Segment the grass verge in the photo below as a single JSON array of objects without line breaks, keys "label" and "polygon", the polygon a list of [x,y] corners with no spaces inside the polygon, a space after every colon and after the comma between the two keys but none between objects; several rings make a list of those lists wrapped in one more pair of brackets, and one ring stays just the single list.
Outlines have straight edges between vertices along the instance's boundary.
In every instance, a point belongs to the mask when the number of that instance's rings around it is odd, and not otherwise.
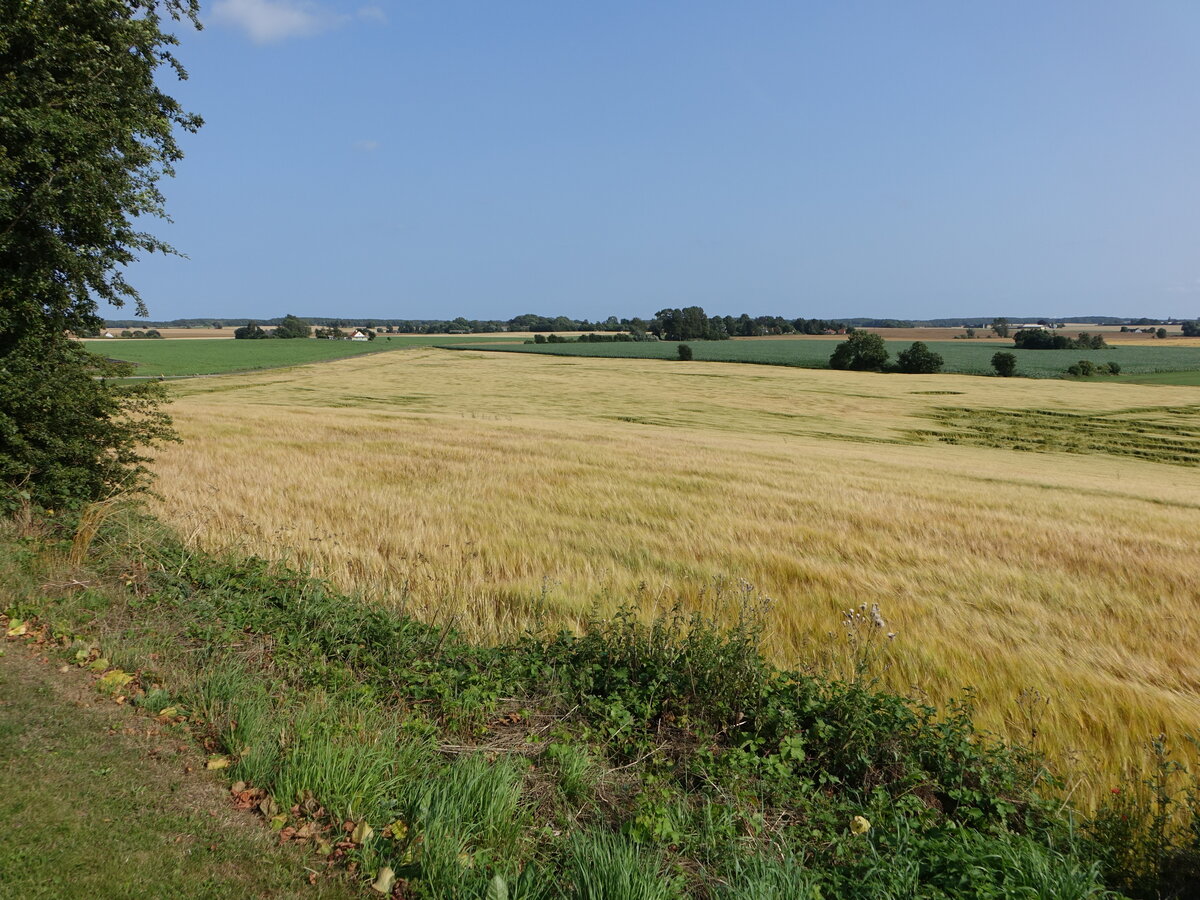
[{"label": "grass verge", "polygon": [[0,844],[0,893],[7,897],[36,898],[90,897],[155,898],[348,898],[362,894],[347,881],[323,879],[310,886],[304,867],[312,853],[281,847],[259,823],[230,807],[216,779],[184,770],[205,768],[197,748],[174,728],[163,726],[101,695],[81,673],[59,674],[45,655],[29,653],[23,642],[12,638],[0,650],[0,811],[6,837]]},{"label": "grass verge", "polygon": [[[645,623],[631,611],[589,623],[583,634],[531,634],[501,647],[475,646],[456,633],[358,602],[301,573],[254,559],[220,559],[190,551],[157,523],[128,510],[103,523],[86,565],[71,565],[69,533],[7,529],[0,547],[3,600],[10,629],[33,631],[148,710],[185,723],[229,773],[237,802],[258,810],[286,842],[303,842],[329,862],[352,868],[393,897],[665,898],[700,897],[1114,897],[1103,882],[1136,896],[1195,889],[1199,838],[1188,815],[1197,800],[1164,750],[1164,782],[1145,800],[1134,789],[1090,823],[1076,821],[1036,756],[998,743],[972,727],[969,697],[942,712],[877,689],[868,677],[874,646],[886,638],[873,608],[849,611],[844,624],[861,653],[854,671],[836,680],[774,667],[758,651],[763,609],[750,600],[728,613],[726,624],[677,613]],[[1141,824],[1136,841],[1117,832],[1131,814]]]}]

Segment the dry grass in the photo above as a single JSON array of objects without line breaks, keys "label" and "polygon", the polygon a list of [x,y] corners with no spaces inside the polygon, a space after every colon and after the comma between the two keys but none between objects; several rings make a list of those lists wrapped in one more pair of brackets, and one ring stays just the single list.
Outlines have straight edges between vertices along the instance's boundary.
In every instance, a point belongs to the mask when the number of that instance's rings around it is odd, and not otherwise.
[{"label": "dry grass", "polygon": [[[1080,411],[1195,405],[1194,388],[944,376],[892,376],[751,366],[418,350],[300,369],[179,384],[174,412],[185,442],[164,451],[158,463],[163,514],[208,547],[228,545],[308,564],[345,586],[490,639],[536,623],[576,624],[593,608],[604,610],[632,598],[652,609],[676,600],[705,605],[743,578],[776,601],[769,645],[783,664],[815,659],[840,641],[841,611],[863,602],[878,602],[898,635],[888,648],[887,682],[943,701],[967,684],[978,689],[982,723],[1024,738],[1035,728],[1041,747],[1096,774],[1081,790],[1097,793],[1150,734],[1187,731],[1200,719],[1200,607],[1195,568],[1200,542],[1200,470],[1101,454],[1069,455],[915,441],[934,406]],[[1051,698],[1037,722],[1014,700],[1027,688]]]}]

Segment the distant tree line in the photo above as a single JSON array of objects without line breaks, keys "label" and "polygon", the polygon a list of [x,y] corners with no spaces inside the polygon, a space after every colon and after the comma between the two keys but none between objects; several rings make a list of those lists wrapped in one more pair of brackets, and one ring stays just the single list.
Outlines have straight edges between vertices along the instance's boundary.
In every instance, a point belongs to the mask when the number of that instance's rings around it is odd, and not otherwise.
[{"label": "distant tree line", "polygon": [[[1048,326],[1052,323],[1087,323],[1120,326],[1150,326],[1186,324],[1185,320],[1174,318],[1128,318],[1105,316],[1048,317],[1040,316],[976,317],[957,317],[922,320],[860,317],[846,317],[835,320],[793,319],[777,316],[722,316],[730,336],[751,336],[796,333],[825,333],[831,327],[836,331],[851,327],[883,328],[942,327],[967,327],[985,329],[998,322],[1037,323]],[[653,319],[623,318],[611,316],[603,320],[574,319],[569,317],[525,314],[507,320],[443,319],[357,318],[299,317],[310,326],[329,326],[367,328],[393,333],[481,333],[511,331],[548,332],[579,331],[604,332],[628,331],[639,322],[648,331]],[[282,324],[284,317],[251,319],[244,317],[217,319],[206,317],[153,321],[138,319],[111,319],[106,322],[108,328],[214,328],[243,326],[253,322],[268,328]],[[747,321],[763,331],[746,332]],[[736,330],[730,329],[730,322],[737,322]]]},{"label": "distant tree line", "polygon": [[144,331],[140,330],[122,330],[119,334],[119,338],[130,339],[162,339],[162,334],[157,330],[152,328]]},{"label": "distant tree line", "polygon": [[1080,332],[1075,339],[1040,328],[1019,330],[1013,335],[1014,345],[1017,349],[1040,350],[1085,349],[1103,349],[1108,346],[1102,335]]},{"label": "distant tree line", "polygon": [[265,339],[269,338],[286,339],[309,338],[312,333],[312,328],[304,321],[293,315],[287,315],[281,320],[279,325],[269,332],[264,329],[256,323],[252,321],[234,330],[234,339]]},{"label": "distant tree line", "polygon": [[376,334],[461,334],[519,332],[542,334],[565,332],[583,332],[593,336],[584,340],[603,341],[605,335],[628,335],[614,340],[666,340],[670,341],[721,340],[737,337],[846,333],[850,327],[839,321],[801,318],[789,319],[778,316],[708,316],[700,306],[661,309],[649,319],[609,317],[600,322],[526,314],[507,320],[473,320],[460,317],[449,320],[351,320],[296,317],[292,315],[269,320],[203,320],[198,327],[212,328],[241,323],[235,331],[235,337],[246,339],[305,337],[312,334],[311,326],[317,326],[317,337],[340,336],[344,328],[360,328],[371,338]]}]

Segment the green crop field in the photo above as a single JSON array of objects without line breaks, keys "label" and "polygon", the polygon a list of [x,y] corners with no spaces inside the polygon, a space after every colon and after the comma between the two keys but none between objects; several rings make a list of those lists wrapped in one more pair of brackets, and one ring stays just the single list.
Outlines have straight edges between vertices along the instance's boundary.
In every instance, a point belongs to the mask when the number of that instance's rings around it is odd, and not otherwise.
[{"label": "green crop field", "polygon": [[90,351],[111,358],[124,360],[136,364],[135,376],[163,377],[216,374],[272,368],[332,360],[369,353],[446,343],[451,340],[470,343],[512,338],[487,335],[464,337],[440,335],[382,335],[373,341],[318,340],[234,340],[230,339],[158,340],[93,340],[84,342]]},{"label": "green crop field", "polygon": [[1159,384],[1193,386],[1200,386],[1200,371],[1192,370],[1184,370],[1180,371],[1164,371],[1152,373],[1134,374],[1128,376],[1120,375],[1120,380],[1132,383],[1149,384]]},{"label": "green crop field", "polygon": [[[967,341],[929,342],[928,346],[945,358],[944,372],[956,374],[988,374],[992,372],[990,361],[994,353],[1002,350],[1014,353],[1018,361],[1017,374],[1035,377],[1051,377],[1062,375],[1067,367],[1083,358],[1098,363],[1116,361],[1127,375],[1150,375],[1155,373],[1200,373],[1200,347],[1123,346],[1097,350],[1017,350],[998,344]],[[825,367],[837,342],[826,339],[790,338],[775,340],[690,341],[695,360],[752,363],[817,368]],[[528,352],[554,355],[617,358],[676,359],[677,342],[664,342],[528,344],[507,343],[483,347],[476,345],[471,348],[513,352]],[[912,344],[908,341],[885,341],[892,358]],[[1191,380],[1179,381],[1177,376],[1168,378],[1162,383],[1193,384],[1200,382],[1199,374]]]}]

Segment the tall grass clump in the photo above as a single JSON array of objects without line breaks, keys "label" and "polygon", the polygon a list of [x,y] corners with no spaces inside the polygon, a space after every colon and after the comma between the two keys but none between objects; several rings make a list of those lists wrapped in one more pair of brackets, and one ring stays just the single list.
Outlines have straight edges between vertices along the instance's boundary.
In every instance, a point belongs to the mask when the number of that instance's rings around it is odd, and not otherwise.
[{"label": "tall grass clump", "polygon": [[678,880],[667,876],[660,860],[650,853],[618,835],[590,832],[583,832],[570,842],[565,869],[566,880],[569,887],[566,895],[581,900],[674,900],[683,896]]},{"label": "tall grass clump", "polygon": [[289,711],[289,725],[284,731],[282,755],[274,793],[289,806],[310,795],[336,819],[365,820],[382,824],[396,817],[405,797],[426,775],[434,763],[427,747],[417,740],[402,735],[394,718],[368,709],[358,709],[322,694]]},{"label": "tall grass clump", "polygon": [[488,760],[479,753],[456,759],[414,791],[405,811],[406,820],[419,841],[415,856],[422,880],[432,896],[454,897],[469,884],[479,882],[481,874],[492,871],[512,876],[517,868],[505,861],[521,857],[519,846],[529,828],[530,818],[522,806],[521,774],[512,760]]}]

